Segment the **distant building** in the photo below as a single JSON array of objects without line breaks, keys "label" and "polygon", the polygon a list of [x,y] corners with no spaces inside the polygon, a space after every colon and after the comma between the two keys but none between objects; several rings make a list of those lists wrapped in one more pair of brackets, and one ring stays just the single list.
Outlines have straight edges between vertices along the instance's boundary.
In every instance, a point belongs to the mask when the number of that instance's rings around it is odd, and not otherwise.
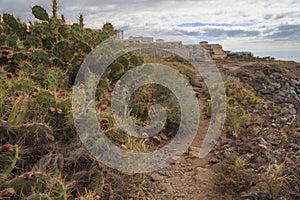
[{"label": "distant building", "polygon": [[132,41],[144,43],[150,43],[154,42],[154,38],[152,37],[141,37],[143,36],[135,37],[131,36],[127,39],[130,41]]},{"label": "distant building", "polygon": [[253,57],[253,53],[248,51],[235,52],[227,51],[226,53],[228,58],[230,59],[237,58],[251,58]]},{"label": "distant building", "polygon": [[[126,39],[125,41],[126,43],[131,46],[141,46],[145,45],[145,47],[154,47],[162,49],[166,49],[175,50],[176,52],[180,52],[181,55],[184,55],[188,57],[203,57],[207,58],[211,57],[213,59],[224,59],[228,56],[227,55],[224,51],[222,46],[219,44],[210,44],[206,41],[202,41],[198,44],[184,44],[180,41],[177,41],[167,42],[162,39],[157,39],[154,43],[154,39],[151,37],[141,37],[143,36],[136,37],[130,36],[127,41]],[[158,52],[154,52],[154,54],[156,53]]]},{"label": "distant building", "polygon": [[219,44],[209,44],[209,43],[205,41],[201,41],[203,42],[200,42],[200,46],[202,46],[202,47],[207,49],[210,53],[211,57],[214,59],[225,59],[227,56],[223,49],[223,47]]},{"label": "distant building", "polygon": [[162,39],[158,39],[157,38],[156,43],[163,43],[165,41]]}]

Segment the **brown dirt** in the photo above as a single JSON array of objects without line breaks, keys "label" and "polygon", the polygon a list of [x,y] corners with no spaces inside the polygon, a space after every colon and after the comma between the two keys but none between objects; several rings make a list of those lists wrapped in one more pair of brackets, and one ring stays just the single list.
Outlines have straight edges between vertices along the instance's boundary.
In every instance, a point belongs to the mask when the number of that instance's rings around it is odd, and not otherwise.
[{"label": "brown dirt", "polygon": [[[214,172],[209,163],[212,157],[211,153],[201,160],[198,156],[200,149],[208,127],[211,120],[202,118],[198,130],[198,132],[188,152],[183,155],[174,163],[166,168],[150,174],[151,180],[150,186],[147,190],[149,195],[146,199],[171,199],[202,200],[217,199],[219,200],[224,199],[221,194],[217,193],[216,187],[217,174]],[[205,103],[206,99],[203,95],[203,93],[200,93],[199,104],[201,108]],[[202,112],[204,113],[203,107]]]}]

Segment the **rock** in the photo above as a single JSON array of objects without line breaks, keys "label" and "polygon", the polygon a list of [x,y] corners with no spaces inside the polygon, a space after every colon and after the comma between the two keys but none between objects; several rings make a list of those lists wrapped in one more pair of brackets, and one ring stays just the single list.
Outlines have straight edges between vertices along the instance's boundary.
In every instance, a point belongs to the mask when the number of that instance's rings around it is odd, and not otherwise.
[{"label": "rock", "polygon": [[270,191],[270,187],[269,187],[268,183],[264,182],[260,182],[258,183],[254,186],[252,188],[251,187],[249,192],[253,198],[254,197],[261,199],[265,199],[270,197],[271,195]]},{"label": "rock", "polygon": [[211,164],[216,164],[220,162],[220,160],[216,158],[212,158],[210,161]]},{"label": "rock", "polygon": [[251,187],[248,193],[241,193],[241,197],[245,198],[247,199],[251,197],[251,199],[270,199],[271,195],[270,188],[268,184],[264,182],[260,182],[255,185],[256,186]]},{"label": "rock", "polygon": [[200,149],[196,147],[191,147],[193,146],[190,147],[189,156],[192,158],[199,158],[199,153]]},{"label": "rock", "polygon": [[164,179],[163,178],[163,177],[158,174],[155,173],[151,175],[150,176],[153,181],[158,181],[158,182]]},{"label": "rock", "polygon": [[237,154],[238,153],[234,152],[225,151],[223,155],[226,159],[230,161],[234,161],[236,159],[237,155]]},{"label": "rock", "polygon": [[166,183],[162,183],[161,185],[160,183],[160,190],[163,191],[170,193],[174,192],[173,191],[173,190],[172,186]]}]

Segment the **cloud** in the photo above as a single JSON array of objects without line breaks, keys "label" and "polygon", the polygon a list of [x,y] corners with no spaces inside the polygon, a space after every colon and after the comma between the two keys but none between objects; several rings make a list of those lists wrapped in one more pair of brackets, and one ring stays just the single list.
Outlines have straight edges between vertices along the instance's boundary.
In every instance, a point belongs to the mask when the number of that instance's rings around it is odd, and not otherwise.
[{"label": "cloud", "polygon": [[299,38],[300,30],[300,24],[297,24],[293,25],[282,25],[278,26],[276,30],[272,33],[268,35],[266,35],[266,38],[271,39],[285,41],[289,41],[300,42],[300,36]]},{"label": "cloud", "polygon": [[194,23],[186,23],[180,24],[177,26],[182,27],[197,27],[210,26],[221,27],[219,26],[223,27],[227,27],[244,26],[250,26],[254,24],[255,23],[245,23],[235,24],[219,23],[206,23],[196,22]]},{"label": "cloud", "polygon": [[[59,14],[64,14],[67,21],[72,23],[78,21],[78,17],[81,12],[84,16],[84,22],[87,27],[94,28],[99,28],[106,22],[110,22],[117,28],[125,29],[125,37],[136,35],[152,36],[156,38],[162,38],[166,40],[179,40],[190,43],[197,42],[202,38],[212,41],[220,40],[226,49],[240,49],[240,47],[246,47],[250,50],[271,50],[280,46],[289,49],[300,48],[299,41],[299,36],[300,12],[299,14],[300,1],[294,0],[276,1],[270,0],[266,0],[253,3],[253,0],[242,0],[238,1],[232,0],[154,0],[89,0],[85,1],[79,0],[59,0]],[[46,8],[49,13],[51,13],[51,0],[1,0],[0,13],[9,12],[28,21],[34,19],[31,13],[31,7],[36,4],[39,4]]]}]

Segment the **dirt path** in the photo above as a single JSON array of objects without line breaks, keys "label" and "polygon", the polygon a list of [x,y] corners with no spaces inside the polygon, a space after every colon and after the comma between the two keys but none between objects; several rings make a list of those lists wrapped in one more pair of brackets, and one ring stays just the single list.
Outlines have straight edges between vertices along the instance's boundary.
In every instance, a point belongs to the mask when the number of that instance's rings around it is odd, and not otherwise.
[{"label": "dirt path", "polygon": [[[149,199],[165,200],[166,199],[199,200],[203,200],[216,199],[218,200],[223,199],[221,194],[216,193],[216,175],[214,171],[210,168],[209,162],[213,156],[210,154],[203,159],[199,159],[198,155],[200,148],[206,133],[207,128],[209,125],[209,119],[202,119],[199,127],[197,135],[194,140],[191,146],[189,151],[183,155],[173,164],[162,170],[155,172],[150,175],[152,180],[149,190],[150,195]],[[203,103],[206,100],[200,92],[199,104]],[[202,90],[199,87],[198,91]]]}]

